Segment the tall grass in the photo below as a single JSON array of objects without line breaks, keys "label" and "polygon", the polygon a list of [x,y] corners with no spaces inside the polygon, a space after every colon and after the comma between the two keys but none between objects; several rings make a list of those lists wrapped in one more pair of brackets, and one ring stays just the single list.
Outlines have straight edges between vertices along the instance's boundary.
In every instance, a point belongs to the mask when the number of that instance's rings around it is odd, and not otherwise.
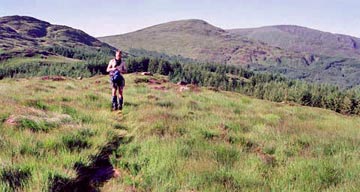
[{"label": "tall grass", "polygon": [[[123,112],[111,112],[110,107],[111,98],[108,77],[100,76],[78,80],[69,78],[64,81],[46,81],[39,78],[23,79],[5,79],[0,82],[0,102],[4,107],[0,108],[0,155],[1,173],[5,173],[0,182],[0,191],[12,190],[11,185],[22,191],[48,191],[55,181],[70,181],[77,177],[76,167],[80,165],[87,166],[114,136],[126,134],[133,137],[132,141],[122,143],[114,151],[110,151],[110,163],[120,171],[120,176],[112,179],[101,188],[102,191],[124,191],[128,190],[149,191],[356,191],[360,185],[358,178],[360,174],[359,160],[360,136],[358,129],[360,125],[360,118],[355,116],[346,116],[327,110],[262,101],[236,93],[221,91],[214,91],[202,88],[196,91],[187,90],[180,92],[178,86],[171,83],[160,83],[169,89],[158,90],[148,82],[135,83],[140,77],[135,74],[125,75],[127,84],[124,90],[125,100]],[[27,175],[19,182],[10,175]],[[165,77],[154,75],[155,80]],[[15,119],[15,124],[9,123],[11,119]]]}]

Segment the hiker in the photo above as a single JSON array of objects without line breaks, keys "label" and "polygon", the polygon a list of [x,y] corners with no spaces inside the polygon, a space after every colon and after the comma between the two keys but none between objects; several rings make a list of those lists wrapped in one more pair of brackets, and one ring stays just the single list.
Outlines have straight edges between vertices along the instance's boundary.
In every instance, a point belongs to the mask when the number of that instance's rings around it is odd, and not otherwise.
[{"label": "hiker", "polygon": [[[112,109],[115,110],[122,110],[123,100],[124,100],[123,93],[123,89],[125,85],[125,80],[123,76],[122,77],[122,73],[126,73],[126,68],[125,63],[122,59],[122,52],[121,50],[117,50],[115,56],[115,58],[111,60],[110,61],[106,70],[108,72],[109,72],[111,84],[112,92]],[[118,103],[116,91],[117,92],[118,90],[119,96],[119,101]]]}]

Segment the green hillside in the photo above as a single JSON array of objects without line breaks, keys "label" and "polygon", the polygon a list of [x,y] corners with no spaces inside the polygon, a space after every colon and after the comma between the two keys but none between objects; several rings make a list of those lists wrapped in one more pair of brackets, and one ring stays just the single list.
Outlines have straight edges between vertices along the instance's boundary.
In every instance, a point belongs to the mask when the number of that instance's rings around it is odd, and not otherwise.
[{"label": "green hillside", "polygon": [[54,191],[74,186],[86,177],[77,173],[85,173],[93,165],[99,165],[101,157],[112,164],[105,167],[112,171],[112,166],[120,172],[119,176],[106,182],[102,179],[90,179],[93,188],[97,186],[103,191],[355,191],[360,187],[359,176],[360,120],[359,116],[346,116],[327,110],[263,101],[235,93],[215,90],[193,86],[181,86],[169,83],[165,76],[146,77],[135,74],[124,75],[127,83],[125,90],[125,106],[122,113],[110,111],[110,90],[107,76],[96,76],[79,80],[68,78],[51,78],[5,79],[0,82],[0,165],[0,191],[6,191],[12,188],[22,191]]},{"label": "green hillside", "polygon": [[0,48],[9,52],[13,52],[23,50],[31,49],[32,51],[36,50],[40,50],[45,47],[53,46],[57,45],[58,46],[72,47],[77,46],[97,48],[111,48],[111,46],[101,42],[95,38],[91,36],[80,30],[65,26],[59,25],[54,25],[47,22],[32,17],[26,16],[19,16],[10,16],[0,17],[0,38],[1,36],[0,44]]},{"label": "green hillside", "polygon": [[113,56],[113,52],[114,48],[107,44],[102,42],[80,30],[65,26],[52,24],[32,17],[24,16],[6,16],[0,18],[0,79],[7,77],[21,76],[40,75],[47,75],[60,74],[65,75],[62,71],[66,68],[77,68],[91,65],[95,65],[99,66],[107,64],[109,57]]},{"label": "green hillside", "polygon": [[51,24],[47,22],[32,17],[24,16],[8,16],[0,18],[0,79],[8,77],[26,77],[35,76],[58,75],[74,77],[88,77],[95,74],[104,73],[109,60],[114,54],[114,48],[107,44],[102,42],[80,30],[65,26]]},{"label": "green hillside", "polygon": [[111,45],[125,50],[134,54],[146,56],[163,54],[178,58],[187,58],[201,62],[239,65],[243,67],[248,67],[258,71],[264,71],[282,74],[290,78],[305,80],[310,82],[334,84],[342,88],[350,88],[360,85],[360,79],[358,78],[360,71],[360,59],[359,39],[351,36],[332,34],[302,27],[292,26],[276,26],[251,29],[245,29],[225,30],[214,26],[204,21],[195,19],[176,21],[160,24],[129,33],[98,38],[98,39]]}]

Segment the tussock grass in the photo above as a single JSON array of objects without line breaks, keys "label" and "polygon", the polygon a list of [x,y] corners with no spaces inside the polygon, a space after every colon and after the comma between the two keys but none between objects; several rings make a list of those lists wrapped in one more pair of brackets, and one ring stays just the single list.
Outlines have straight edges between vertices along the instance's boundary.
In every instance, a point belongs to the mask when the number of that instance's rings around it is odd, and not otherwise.
[{"label": "tussock grass", "polygon": [[89,140],[89,138],[96,135],[96,132],[93,131],[89,129],[81,129],[83,130],[79,130],[75,133],[69,134],[62,137],[62,141],[66,148],[67,148],[71,151],[76,151],[74,150],[80,151],[80,150],[89,148],[93,145],[92,144]]},{"label": "tussock grass", "polygon": [[26,186],[31,178],[32,174],[32,171],[30,167],[4,167],[0,172],[0,180],[5,184],[3,187],[4,191],[16,191],[20,190]]},{"label": "tussock grass", "polygon": [[23,129],[30,129],[32,131],[37,132],[41,131],[48,132],[50,129],[55,128],[59,126],[54,123],[52,123],[44,121],[35,121],[30,119],[24,118],[25,119],[20,119],[18,123],[18,128]]},{"label": "tussock grass", "polygon": [[43,101],[39,100],[28,100],[27,102],[26,100],[26,105],[30,107],[32,107],[43,110],[48,110],[49,108],[50,107],[46,105]]},{"label": "tussock grass", "polygon": [[[197,91],[179,92],[177,85],[162,81],[163,76],[150,77],[159,81],[161,85],[170,88],[165,91],[153,89],[146,79],[135,74],[125,75],[127,84],[124,90],[125,99],[123,112],[110,112],[111,98],[108,77],[100,76],[79,80],[69,78],[64,81],[44,81],[40,78],[24,79],[5,79],[0,82],[0,102],[4,107],[0,108],[0,165],[15,175],[17,168],[30,167],[30,174],[23,184],[16,184],[22,191],[38,191],[56,189],[54,183],[68,182],[76,177],[75,165],[89,165],[92,159],[114,136],[126,134],[134,138],[129,142],[124,142],[110,154],[110,163],[120,171],[120,177],[111,180],[102,187],[102,191],[124,191],[132,189],[139,191],[332,191],[356,191],[360,185],[358,178],[360,172],[358,152],[360,148],[360,118],[355,116],[345,116],[327,110],[262,101],[234,93],[221,91],[215,92],[202,87]],[[6,191],[11,188],[8,179],[1,179],[0,190]],[[8,123],[12,118],[16,124]]]},{"label": "tussock grass", "polygon": [[157,105],[161,107],[165,107],[170,108],[174,107],[174,103],[170,101],[158,101],[160,102],[156,102],[156,106]]},{"label": "tussock grass", "polygon": [[11,113],[2,113],[0,116],[0,123],[3,123],[9,118],[10,114]]}]

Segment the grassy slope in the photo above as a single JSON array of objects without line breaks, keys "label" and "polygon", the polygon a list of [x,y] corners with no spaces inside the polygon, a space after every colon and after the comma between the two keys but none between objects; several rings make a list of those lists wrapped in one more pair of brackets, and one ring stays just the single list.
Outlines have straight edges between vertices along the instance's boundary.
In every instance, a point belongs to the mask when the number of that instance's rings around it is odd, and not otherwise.
[{"label": "grassy slope", "polygon": [[1,66],[20,66],[27,63],[40,63],[49,64],[68,63],[83,63],[85,62],[80,60],[58,56],[49,56],[45,58],[45,57],[36,56],[34,57],[29,57],[25,58],[21,57],[13,58],[9,59],[2,63],[1,62]]},{"label": "grassy slope", "polygon": [[[95,154],[99,146],[103,146],[111,135],[126,133],[134,136],[134,140],[129,144],[121,146],[112,158],[112,162],[121,171],[121,176],[108,182],[102,189],[106,191],[122,191],[134,188],[140,191],[229,191],[250,190],[263,191],[269,189],[277,191],[317,191],[321,190],[334,191],[354,191],[360,187],[358,177],[360,173],[359,159],[360,135],[358,129],[360,125],[360,118],[343,116],[327,110],[267,102],[228,92],[215,92],[202,88],[197,91],[189,91],[179,92],[179,87],[168,82],[161,85],[135,84],[134,80],[141,77],[132,74],[126,75],[127,85],[125,92],[125,107],[122,114],[109,112],[109,92],[108,77],[98,76],[80,81],[70,79],[58,82],[43,81],[38,78],[13,80],[8,78],[0,82],[0,116],[2,120],[19,117],[52,123],[48,132],[35,132],[5,123],[0,124],[0,164],[5,167],[29,167],[32,171],[31,184],[24,189],[28,191],[39,191],[46,186],[48,175],[56,173],[70,177],[74,177],[73,164],[79,160],[86,162],[89,155]],[[72,151],[64,144],[64,139],[84,128],[95,134],[84,139],[93,145],[89,148]],[[153,89],[154,86],[161,87],[165,91]],[[0,181],[0,190],[5,187]]]}]

